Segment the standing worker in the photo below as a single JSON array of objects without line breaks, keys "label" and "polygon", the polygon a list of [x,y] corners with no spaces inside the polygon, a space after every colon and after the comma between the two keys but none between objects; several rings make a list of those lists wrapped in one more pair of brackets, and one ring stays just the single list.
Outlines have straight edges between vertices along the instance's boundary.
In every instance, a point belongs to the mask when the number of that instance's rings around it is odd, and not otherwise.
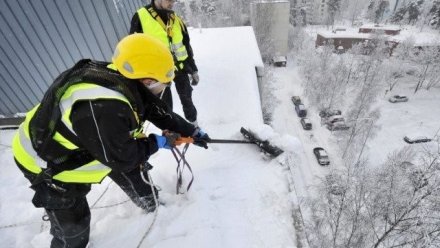
[{"label": "standing worker", "polygon": [[[174,61],[167,48],[155,38],[145,34],[135,34],[126,37],[119,42],[112,58],[112,64],[84,59],[58,76],[45,94],[43,100],[28,113],[13,140],[13,153],[17,165],[31,183],[31,188],[36,192],[32,200],[35,207],[45,209],[51,223],[52,247],[86,247],[89,239],[90,227],[90,210],[86,197],[93,183],[100,183],[107,175],[127,194],[136,205],[148,212],[154,211],[157,206],[157,189],[148,183],[148,158],[160,148],[171,149],[179,136],[194,137],[194,144],[207,148],[208,135],[171,111],[157,96],[174,77]],[[168,130],[161,135],[151,134],[147,137],[142,133],[143,121],[149,121],[163,130]]]},{"label": "standing worker", "polygon": [[[198,70],[193,57],[193,52],[190,44],[190,40],[187,28],[181,18],[172,10],[175,0],[152,0],[150,4],[139,9],[132,18],[131,23],[130,33],[146,33],[158,38],[161,42],[167,46],[172,53],[176,68],[174,82],[182,105],[185,118],[195,126],[198,127],[197,116],[197,111],[193,103],[192,96],[193,86],[197,86],[199,79]],[[170,88],[169,87],[164,91],[162,99],[172,108],[173,102]],[[191,84],[188,74],[190,74],[192,79]]]}]

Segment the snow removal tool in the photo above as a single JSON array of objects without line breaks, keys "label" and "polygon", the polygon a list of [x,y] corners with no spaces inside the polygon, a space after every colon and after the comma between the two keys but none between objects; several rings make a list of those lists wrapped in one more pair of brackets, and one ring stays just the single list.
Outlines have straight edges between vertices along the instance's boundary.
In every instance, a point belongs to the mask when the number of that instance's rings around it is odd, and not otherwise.
[{"label": "snow removal tool", "polygon": [[[250,131],[249,131],[242,127],[240,131],[243,135],[245,138],[245,140],[220,139],[211,139],[206,143],[217,144],[254,144],[258,146],[263,153],[267,154],[272,157],[276,157],[280,155],[284,151],[279,148],[270,144],[268,141],[257,138],[255,134]],[[179,145],[183,144],[194,143],[194,138],[190,137],[182,137],[178,139],[177,138],[175,145]]]}]

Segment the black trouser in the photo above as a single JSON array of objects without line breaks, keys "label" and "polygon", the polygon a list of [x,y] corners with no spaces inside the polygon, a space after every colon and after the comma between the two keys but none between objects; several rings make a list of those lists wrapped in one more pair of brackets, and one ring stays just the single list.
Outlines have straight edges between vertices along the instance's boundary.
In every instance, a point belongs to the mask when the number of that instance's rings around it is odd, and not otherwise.
[{"label": "black trouser", "polygon": [[[151,185],[144,182],[140,174],[139,168],[125,173],[117,172],[110,172],[109,176],[130,198],[137,206],[143,209],[147,212],[151,212],[155,210],[156,207],[152,191]],[[144,173],[144,178],[149,182],[147,173]],[[156,188],[155,189],[156,196],[158,196],[158,192]]]},{"label": "black trouser", "polygon": [[[49,186],[44,182],[33,187],[35,194],[32,200],[35,207],[40,208],[45,208],[51,224],[50,232],[53,236],[51,244],[51,248],[65,247],[72,248],[86,247],[89,240],[91,215],[86,196],[91,188],[91,184],[62,183],[57,181],[52,181],[59,187],[66,191],[61,192]],[[151,186],[145,183],[141,178],[139,168],[127,173],[111,172],[109,176],[117,183],[136,205],[142,208],[147,212],[154,211],[156,206],[151,192]],[[36,175],[29,172],[17,162],[19,168],[32,183]],[[145,180],[148,180],[148,176],[145,172]]]},{"label": "black trouser", "polygon": [[[189,77],[187,73],[181,72],[176,72],[175,76],[174,81],[175,86],[181,102],[185,118],[189,121],[192,122],[197,120],[197,111],[193,103],[192,97],[192,93],[193,89],[190,83]],[[170,87],[167,87],[164,93],[162,98],[172,110],[173,106],[172,96]]]}]

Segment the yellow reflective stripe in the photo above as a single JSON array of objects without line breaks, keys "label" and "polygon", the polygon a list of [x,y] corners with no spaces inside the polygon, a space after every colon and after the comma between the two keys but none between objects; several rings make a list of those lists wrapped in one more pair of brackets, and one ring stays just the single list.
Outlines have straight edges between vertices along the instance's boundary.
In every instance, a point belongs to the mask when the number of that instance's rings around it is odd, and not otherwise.
[{"label": "yellow reflective stripe", "polygon": [[117,71],[117,67],[112,63],[111,63],[107,65],[107,68],[112,70]]},{"label": "yellow reflective stripe", "polygon": [[174,44],[172,44],[172,49],[175,51],[184,46],[182,42]]},{"label": "yellow reflective stripe", "polygon": [[26,114],[25,120],[20,126],[14,137],[12,145],[13,150],[13,154],[16,160],[28,170],[32,172],[37,174],[41,172],[41,168],[46,168],[47,165],[45,161],[41,159],[33,148],[30,138],[29,129],[29,123],[39,106],[38,104]]},{"label": "yellow reflective stripe", "polygon": [[[60,181],[65,182],[88,183],[97,183],[101,182],[104,178],[106,176],[110,173],[111,169],[95,160],[74,170],[64,171],[54,176],[53,178]],[[22,165],[29,171],[36,174],[40,173],[43,170],[41,169],[46,167],[46,162],[40,158],[38,156],[31,146],[30,140],[26,141],[26,138],[22,138],[24,133],[21,129],[21,131],[17,132],[13,140],[13,153],[18,162]],[[40,165],[38,165],[37,161],[40,161]]]},{"label": "yellow reflective stripe", "polygon": [[58,174],[53,177],[55,179],[63,182],[82,183],[100,183],[112,170],[98,161],[95,160],[74,170],[68,171],[64,171]]},{"label": "yellow reflective stripe", "polygon": [[188,56],[186,49],[185,51],[183,51],[175,52],[175,54],[179,61],[184,61]]},{"label": "yellow reflective stripe", "polygon": [[36,153],[33,149],[30,139],[26,138],[23,130],[24,126],[23,124],[14,136],[12,146],[13,150],[13,154],[16,160],[28,170],[33,173],[38,174],[43,170],[40,168],[45,168],[46,164]]},{"label": "yellow reflective stripe", "polygon": [[63,182],[70,183],[99,183],[111,172],[111,168],[106,170],[88,171],[65,171],[58,174],[53,177],[55,179]]},{"label": "yellow reflective stripe", "polygon": [[70,150],[73,150],[78,148],[77,146],[68,140],[58,132],[56,132],[53,137],[53,139],[59,143],[66,148]]},{"label": "yellow reflective stripe", "polygon": [[29,128],[29,123],[32,118],[37,110],[40,104],[38,104],[26,114],[25,120],[21,125],[24,131],[27,138],[30,139]]}]

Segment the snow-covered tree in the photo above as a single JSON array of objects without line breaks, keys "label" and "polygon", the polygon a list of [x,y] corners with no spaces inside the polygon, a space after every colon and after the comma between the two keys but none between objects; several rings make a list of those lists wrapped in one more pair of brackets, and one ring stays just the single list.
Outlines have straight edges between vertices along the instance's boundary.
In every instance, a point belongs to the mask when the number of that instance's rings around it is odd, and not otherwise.
[{"label": "snow-covered tree", "polygon": [[387,0],[371,0],[369,5],[368,8],[368,18],[376,23],[382,22],[385,12],[389,11],[389,1]]},{"label": "snow-covered tree", "polygon": [[439,29],[440,27],[440,0],[434,0],[432,8],[430,11],[430,16],[429,25],[435,28]]},{"label": "snow-covered tree", "polygon": [[430,88],[439,84],[440,80],[439,76],[440,74],[440,52],[437,46],[426,46],[424,47],[420,47],[417,52],[415,52],[413,56],[413,60],[417,66],[418,70],[418,80],[414,90],[414,94],[419,90],[424,87],[429,90]]},{"label": "snow-covered tree", "polygon": [[318,187],[317,191],[319,195],[310,202],[313,219],[307,226],[309,230],[309,238],[312,247],[354,247],[358,248],[377,247],[439,247],[440,240],[440,153],[427,149],[417,151],[407,147],[391,154],[384,165],[370,170],[363,160],[355,166],[349,164],[344,170],[331,172]]},{"label": "snow-covered tree", "polygon": [[341,4],[341,0],[328,0],[327,3],[327,11],[328,15],[327,22],[328,25],[334,25],[336,16],[340,14]]},{"label": "snow-covered tree", "polygon": [[414,25],[418,19],[419,18],[421,5],[423,4],[424,0],[416,0],[418,1],[413,1],[409,3],[408,8],[408,23]]},{"label": "snow-covered tree", "polygon": [[365,10],[368,3],[367,1],[361,0],[344,0],[341,5],[341,13],[342,17],[348,20],[350,20],[351,24],[354,25],[355,21],[361,18],[364,10]]}]

